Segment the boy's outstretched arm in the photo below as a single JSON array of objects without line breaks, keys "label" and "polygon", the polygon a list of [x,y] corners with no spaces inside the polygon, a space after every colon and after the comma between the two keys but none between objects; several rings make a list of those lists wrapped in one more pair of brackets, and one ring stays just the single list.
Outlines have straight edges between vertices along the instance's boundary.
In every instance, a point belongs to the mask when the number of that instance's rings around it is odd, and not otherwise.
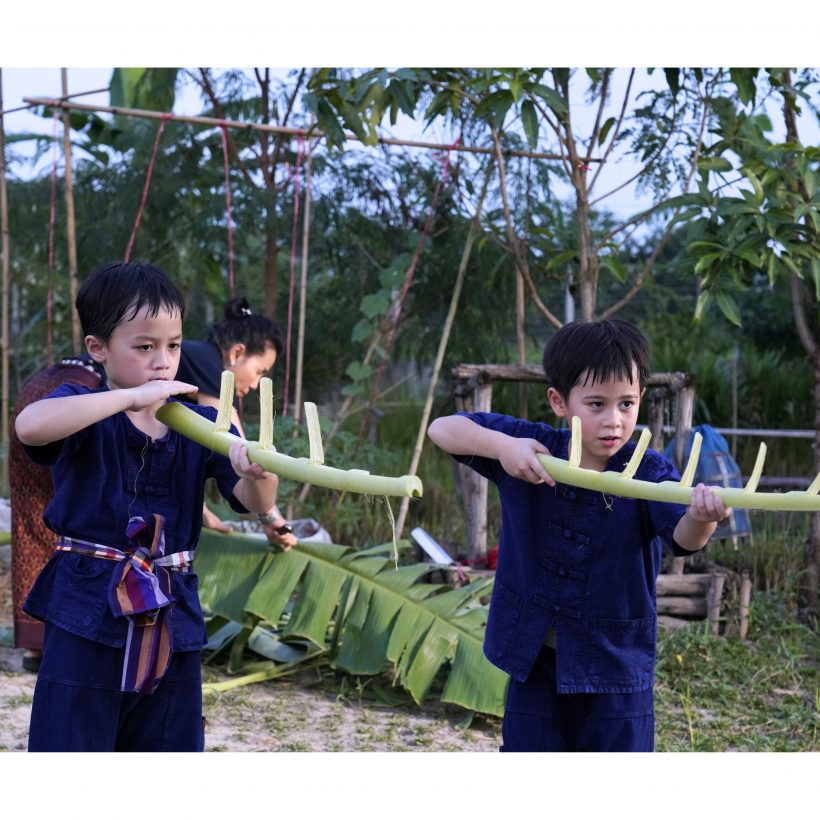
[{"label": "boy's outstretched arm", "polygon": [[726,507],[722,499],[717,495],[713,493],[711,488],[699,483],[692,491],[690,506],[679,521],[673,536],[676,543],[684,549],[695,551],[702,549],[716,528],[718,522],[730,515],[731,509]]},{"label": "boy's outstretched arm", "polygon": [[452,415],[435,419],[428,428],[428,435],[433,442],[446,452],[453,454],[478,456],[498,460],[505,471],[511,476],[534,483],[544,483],[554,487],[555,482],[535,455],[539,452],[549,456],[549,450],[542,444],[533,438],[518,438],[485,428],[463,416]]},{"label": "boy's outstretched arm", "polygon": [[247,451],[247,444],[243,439],[232,443],[229,449],[229,456],[234,470],[240,478],[234,487],[233,494],[249,511],[263,514],[268,512],[275,505],[278,488],[278,476],[272,473],[267,472],[258,464],[249,462]]},{"label": "boy's outstretched arm", "polygon": [[197,392],[197,387],[183,382],[157,379],[133,388],[124,388],[94,393],[43,399],[29,405],[21,411],[15,422],[15,430],[21,443],[32,446],[40,446],[63,439],[105,418],[127,410],[137,411],[163,402],[173,395]]}]

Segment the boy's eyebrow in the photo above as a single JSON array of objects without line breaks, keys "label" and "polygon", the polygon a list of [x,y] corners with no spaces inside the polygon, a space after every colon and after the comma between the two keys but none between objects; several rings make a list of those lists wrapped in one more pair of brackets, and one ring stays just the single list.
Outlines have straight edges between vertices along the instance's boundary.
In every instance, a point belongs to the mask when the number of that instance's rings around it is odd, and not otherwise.
[{"label": "boy's eyebrow", "polygon": [[[153,336],[149,334],[140,334],[136,336],[135,335],[134,340],[146,340],[153,341],[161,337],[158,336]],[[174,341],[182,339],[183,335],[184,334],[180,333],[174,335],[168,338]]]},{"label": "boy's eyebrow", "polygon": [[[584,394],[584,399],[604,399],[609,398],[602,394],[597,394],[593,393],[591,394]],[[625,393],[618,397],[620,399],[632,398],[636,398],[640,395],[637,391],[633,393]]]}]

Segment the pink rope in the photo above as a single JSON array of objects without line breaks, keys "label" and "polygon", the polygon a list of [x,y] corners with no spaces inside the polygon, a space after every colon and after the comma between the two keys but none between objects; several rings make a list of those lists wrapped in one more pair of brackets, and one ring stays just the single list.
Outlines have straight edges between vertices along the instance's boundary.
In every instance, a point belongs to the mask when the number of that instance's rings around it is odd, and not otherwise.
[{"label": "pink rope", "polygon": [[167,122],[172,116],[168,114],[163,114],[154,142],[151,156],[149,162],[144,187],[137,214],[130,238],[125,252],[124,259],[125,263],[129,261],[137,233],[147,201],[150,184],[156,159],[161,137]]},{"label": "pink rope", "polygon": [[[406,297],[413,282],[415,270],[423,249],[424,244],[432,225],[438,200],[443,186],[449,174],[450,160],[450,151],[456,147],[461,140],[460,136],[448,149],[445,154],[441,172],[428,211],[427,216],[410,264],[408,268],[402,290],[397,301],[394,320],[391,325],[384,348],[383,357],[373,381],[368,407],[372,408],[382,376],[387,364],[395,337],[402,317],[402,311]],[[359,433],[359,437],[363,434],[367,421],[367,412],[362,417]]]},{"label": "pink rope", "polygon": [[283,409],[283,414],[287,416],[291,362],[291,347],[295,282],[295,264],[299,209],[299,201],[300,193],[299,176],[305,153],[303,137],[300,132],[298,136],[296,164],[291,176],[294,187],[294,200],[291,238],[290,271],[286,348],[285,367],[285,383]]},{"label": "pink rope", "polygon": [[227,133],[227,125],[223,122],[220,126],[221,130],[225,175],[226,205],[228,246],[228,273],[229,293],[232,298],[234,294],[234,259],[233,226],[230,185],[230,174]]},{"label": "pink rope", "polygon": [[58,122],[58,109],[55,107],[53,119],[53,136],[49,224],[48,243],[48,276],[46,305],[47,313],[47,365],[51,366],[53,359],[53,284],[54,262],[54,239],[56,215],[57,156]]}]

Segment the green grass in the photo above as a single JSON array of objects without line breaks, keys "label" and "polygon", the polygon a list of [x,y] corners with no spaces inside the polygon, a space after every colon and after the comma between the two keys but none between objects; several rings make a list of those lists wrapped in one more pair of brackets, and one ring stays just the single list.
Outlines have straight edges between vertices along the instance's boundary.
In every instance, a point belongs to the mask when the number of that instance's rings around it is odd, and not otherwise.
[{"label": "green grass", "polygon": [[820,638],[815,627],[796,622],[782,596],[775,593],[756,593],[752,599],[748,641],[709,635],[701,622],[680,630],[662,633],[659,643],[655,694],[656,714],[656,747],[658,751],[819,751],[818,710],[820,706]]}]

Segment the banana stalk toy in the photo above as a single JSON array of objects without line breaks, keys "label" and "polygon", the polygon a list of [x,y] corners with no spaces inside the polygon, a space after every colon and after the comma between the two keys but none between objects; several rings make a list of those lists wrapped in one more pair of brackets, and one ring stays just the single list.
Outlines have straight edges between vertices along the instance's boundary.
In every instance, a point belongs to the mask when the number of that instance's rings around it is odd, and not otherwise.
[{"label": "banana stalk toy", "polygon": [[[248,459],[259,464],[266,470],[284,478],[334,489],[371,495],[421,497],[423,491],[421,479],[414,475],[391,477],[372,475],[367,471],[354,469],[344,470],[325,466],[316,404],[308,402],[304,403],[310,450],[310,458],[296,458],[277,452],[273,446],[273,420],[272,381],[264,377],[260,382],[260,430],[258,442],[247,441]],[[230,371],[223,371],[220,392],[220,405],[215,422],[209,421],[178,402],[170,402],[157,410],[156,417],[171,428],[209,449],[227,456],[231,444],[240,439],[229,432],[232,401],[234,393],[234,374]]]},{"label": "banana stalk toy", "polygon": [[[691,501],[692,484],[700,452],[702,437],[699,433],[695,434],[688,462],[683,472],[680,482],[667,481],[656,483],[633,479],[651,438],[649,429],[643,430],[632,457],[623,472],[608,471],[600,472],[580,467],[581,451],[581,423],[579,417],[573,417],[569,456],[568,460],[537,454],[544,467],[556,481],[582,488],[625,497],[689,505]],[[791,491],[783,493],[756,492],[765,459],[766,445],[761,443],[754,468],[745,488],[720,487],[714,490],[727,506],[748,509],[815,512],[820,511],[820,473],[805,491]]]}]

